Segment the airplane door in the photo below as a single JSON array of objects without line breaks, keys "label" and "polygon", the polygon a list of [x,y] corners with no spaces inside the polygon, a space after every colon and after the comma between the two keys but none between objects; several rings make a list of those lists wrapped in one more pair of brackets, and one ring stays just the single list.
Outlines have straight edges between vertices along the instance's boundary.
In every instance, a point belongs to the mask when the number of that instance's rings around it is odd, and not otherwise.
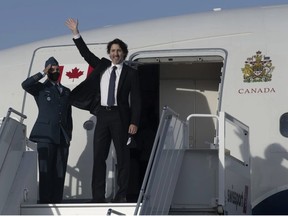
[{"label": "airplane door", "polygon": [[[203,114],[217,114],[221,106],[222,86],[222,82],[224,75],[227,57],[227,51],[222,49],[206,48],[204,49],[187,49],[165,50],[160,50],[140,51],[132,54],[129,59],[129,64],[138,68],[149,65],[154,68],[158,67],[159,85],[159,105],[158,107],[160,114],[164,106],[168,106],[174,110],[179,114],[181,119],[185,120],[187,116],[194,113]],[[209,143],[213,143],[215,134],[216,124],[214,120],[203,120],[193,119],[191,125],[189,134],[190,146],[198,148],[209,148]],[[147,73],[149,70],[140,73]]]},{"label": "airplane door", "polygon": [[[226,51],[219,49],[197,49],[193,50],[178,50],[142,51],[132,54],[129,59],[129,64],[137,68],[139,73],[142,98],[142,109],[145,113],[140,121],[146,122],[151,125],[150,129],[156,134],[158,125],[159,118],[164,106],[168,106],[179,114],[180,119],[185,120],[187,116],[194,113],[203,114],[217,114],[221,101],[217,100],[221,97],[221,78],[223,75],[222,71],[224,63],[226,59]],[[190,125],[192,125],[189,129],[189,146],[195,148],[210,148],[210,143],[213,143],[216,129],[216,122],[212,119],[193,119]],[[150,151],[154,142],[152,140],[144,146],[149,146]],[[148,142],[145,136],[140,139],[138,135],[138,142],[142,143],[142,139]],[[137,168],[133,167],[130,172],[135,174]],[[135,155],[136,160],[139,160],[139,155]],[[138,180],[142,182],[142,177]],[[139,135],[141,131],[139,127]],[[144,117],[149,116],[150,118]]]}]

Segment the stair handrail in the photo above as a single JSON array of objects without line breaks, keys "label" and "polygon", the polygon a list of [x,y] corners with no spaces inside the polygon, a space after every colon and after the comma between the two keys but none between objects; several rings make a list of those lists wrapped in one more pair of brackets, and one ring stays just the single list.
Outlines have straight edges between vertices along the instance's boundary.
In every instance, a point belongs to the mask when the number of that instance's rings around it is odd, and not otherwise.
[{"label": "stair handrail", "polygon": [[23,120],[27,118],[27,116],[20,112],[10,107],[9,107],[6,117],[7,119],[11,114],[12,112],[20,116],[21,117],[20,122],[23,123]]},{"label": "stair handrail", "polygon": [[[21,118],[20,123],[22,123],[25,118],[26,120],[27,116],[10,107],[7,112],[6,117],[4,117],[2,124],[1,122],[0,133],[0,140],[2,136],[2,135],[8,120],[9,119],[12,112],[20,116]],[[8,151],[7,151],[4,157],[4,161],[7,156],[8,152]],[[3,164],[0,164],[0,172],[2,169]],[[10,150],[10,145],[9,148]]]},{"label": "stair handrail", "polygon": [[[201,117],[210,118],[215,118],[217,121],[217,129],[219,126],[219,117],[218,115],[210,114],[192,114],[188,115],[186,119],[188,127],[190,125],[189,122],[191,118]],[[216,137],[218,140],[218,130],[216,130]]]},{"label": "stair handrail", "polygon": [[[218,182],[218,194],[219,196],[217,202],[218,200],[218,206],[224,206],[224,201],[225,203],[224,196],[224,191],[225,187],[224,182],[224,177],[225,157],[225,147],[224,138],[225,130],[224,126],[222,131],[220,126],[221,122],[224,122],[225,117],[225,113],[223,112],[219,112],[219,116],[214,114],[191,114],[186,118],[188,127],[190,126],[189,122],[191,118],[201,117],[208,118],[213,118],[217,120],[216,127],[216,136],[214,140],[214,144],[216,144],[218,148],[219,168],[218,173],[219,171]],[[188,130],[188,134],[189,132],[191,130]]]},{"label": "stair handrail", "polygon": [[142,184],[138,198],[136,206],[134,213],[134,215],[138,215],[138,211],[139,211],[142,200],[143,197],[145,192],[149,175],[147,172],[148,170],[150,173],[152,166],[153,162],[153,158],[156,153],[158,146],[158,140],[160,143],[161,136],[163,132],[163,128],[166,120],[167,114],[168,111],[169,115],[172,115],[178,118],[179,116],[179,114],[177,113],[169,107],[168,106],[164,106],[162,110],[162,112],[159,123],[156,135],[154,141],[152,149],[150,154],[150,158],[147,166],[146,171]]},{"label": "stair handrail", "polygon": [[27,116],[10,107],[9,108],[6,115],[3,119],[0,127],[0,137],[1,137],[4,126],[5,125],[7,120],[10,116],[12,112],[20,116],[21,117],[20,122],[20,123],[24,123],[23,122],[25,118],[26,120]]}]

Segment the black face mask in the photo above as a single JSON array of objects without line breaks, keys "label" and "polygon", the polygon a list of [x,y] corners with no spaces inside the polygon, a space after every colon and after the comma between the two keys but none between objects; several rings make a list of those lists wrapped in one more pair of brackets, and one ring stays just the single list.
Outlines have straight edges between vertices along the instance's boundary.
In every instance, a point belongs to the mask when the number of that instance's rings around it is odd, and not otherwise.
[{"label": "black face mask", "polygon": [[60,75],[60,73],[59,72],[51,73],[49,71],[48,76],[48,77],[51,81],[55,81],[53,82],[57,81]]}]

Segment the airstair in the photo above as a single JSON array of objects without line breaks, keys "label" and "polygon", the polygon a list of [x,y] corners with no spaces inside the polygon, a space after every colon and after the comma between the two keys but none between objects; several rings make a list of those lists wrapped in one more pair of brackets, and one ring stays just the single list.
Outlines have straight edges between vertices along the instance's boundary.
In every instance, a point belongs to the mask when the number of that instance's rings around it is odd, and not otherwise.
[{"label": "airstair", "polygon": [[[180,119],[178,114],[168,107],[164,107],[148,165],[137,203],[105,203],[101,204],[83,203],[43,204],[37,204],[33,186],[26,185],[27,181],[37,187],[35,165],[36,161],[35,152],[29,157],[31,162],[22,162],[27,160],[26,154],[31,153],[25,149],[25,126],[20,122],[14,120],[7,115],[2,123],[0,141],[1,148],[7,137],[20,137],[11,143],[21,143],[21,149],[18,157],[18,161],[14,167],[13,175],[7,176],[3,164],[12,163],[7,156],[3,156],[1,151],[1,168],[0,179],[1,183],[0,206],[1,213],[8,214],[37,215],[133,215],[173,215],[228,214],[251,214],[250,189],[249,128],[244,124],[225,112],[221,112],[217,115],[192,114],[184,121]],[[215,137],[214,142],[209,144],[209,148],[197,148],[189,143],[190,137],[189,128],[195,125],[189,123],[195,119],[212,118],[216,124]],[[19,183],[19,178],[23,179],[22,186],[17,186],[17,193],[13,192],[15,185]],[[14,136],[7,132],[14,128]],[[30,163],[29,168],[23,166]],[[20,175],[26,170],[26,175]],[[13,146],[4,148],[13,149]]]},{"label": "airstair", "polygon": [[[22,122],[26,116],[9,107],[6,117],[3,118],[0,129],[0,215],[6,214],[5,215],[11,214],[16,215],[20,214],[20,205],[24,203],[37,203],[37,155],[34,151],[30,151],[27,147],[26,142],[26,127]],[[22,119],[20,121],[16,118],[11,117],[11,114],[15,114]]]},{"label": "airstair", "polygon": [[[251,214],[250,195],[250,169],[248,127],[227,113],[221,112],[217,115],[192,114],[188,116],[186,121],[180,120],[177,113],[167,107],[163,111],[161,119],[149,162],[134,215],[162,215],[175,214],[179,215],[192,214]],[[189,122],[194,118],[212,118],[216,120],[216,132],[214,141],[209,149],[200,149],[194,148],[189,145]],[[232,149],[227,149],[228,145]]]}]

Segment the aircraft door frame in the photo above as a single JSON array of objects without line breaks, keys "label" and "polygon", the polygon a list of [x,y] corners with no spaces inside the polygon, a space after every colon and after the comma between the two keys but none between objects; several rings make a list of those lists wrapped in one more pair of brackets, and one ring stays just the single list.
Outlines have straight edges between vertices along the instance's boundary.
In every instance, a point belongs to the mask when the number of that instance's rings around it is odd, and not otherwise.
[{"label": "aircraft door frame", "polygon": [[[198,113],[217,114],[221,107],[222,88],[225,72],[227,57],[227,52],[225,49],[217,48],[205,48],[201,49],[185,49],[163,50],[153,50],[134,52],[129,58],[128,64],[135,68],[148,64],[159,64],[161,72],[160,76],[159,99],[159,112],[161,112],[163,106],[169,104],[169,97],[175,99],[174,104],[171,108],[180,114],[180,118],[185,119],[189,114]],[[206,136],[199,127],[206,127],[203,125],[211,123],[203,123],[203,120],[195,119],[195,123],[192,124],[195,131],[190,131],[191,137],[190,143],[198,148],[197,143],[213,143],[214,131],[212,135],[212,127],[209,140],[204,140]],[[221,68],[217,70],[217,75],[213,74],[216,69],[215,68],[209,69],[201,67],[193,67],[193,71],[198,70],[196,77],[187,77],[194,73],[190,73],[191,67],[190,65],[207,65],[209,62],[210,66],[214,63],[222,64]],[[210,70],[212,71],[203,77],[202,70]],[[183,64],[183,67],[179,68],[176,64]],[[212,105],[213,111],[208,112]],[[214,90],[210,92],[211,84]],[[171,74],[169,70],[175,71]],[[212,78],[212,82],[208,81]],[[207,103],[206,99],[210,99]],[[219,79],[219,83],[218,81],[214,79]]]}]

